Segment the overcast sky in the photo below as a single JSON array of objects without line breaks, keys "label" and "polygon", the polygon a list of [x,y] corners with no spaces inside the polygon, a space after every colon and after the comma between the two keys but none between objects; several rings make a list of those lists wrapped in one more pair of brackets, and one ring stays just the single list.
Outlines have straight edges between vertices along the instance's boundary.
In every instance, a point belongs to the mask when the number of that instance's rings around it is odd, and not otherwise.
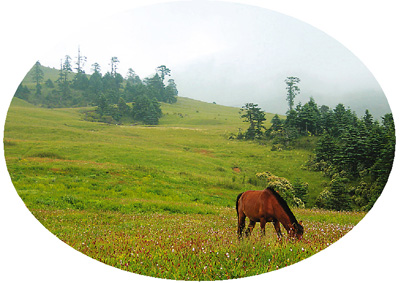
[{"label": "overcast sky", "polygon": [[67,54],[76,59],[78,44],[83,55],[87,56],[86,71],[90,74],[90,66],[95,62],[100,63],[103,73],[110,70],[109,61],[112,56],[118,57],[120,62],[118,71],[124,76],[131,67],[142,79],[154,73],[157,66],[164,65],[170,68],[179,90],[179,95],[209,102],[232,106],[241,106],[248,102],[258,103],[266,112],[283,114],[287,111],[285,77],[296,76],[301,79],[300,88],[302,93],[295,99],[295,103],[306,103],[312,95],[319,105],[325,104],[333,108],[339,103],[343,103],[361,115],[368,108],[376,119],[390,111],[387,101],[378,83],[365,66],[350,52],[336,40],[307,24],[287,16],[261,8],[238,4],[211,2],[177,2],[144,7],[96,22],[82,28],[82,32],[74,31],[56,46],[49,57],[39,59],[42,64],[47,66],[58,67],[61,59]]}]

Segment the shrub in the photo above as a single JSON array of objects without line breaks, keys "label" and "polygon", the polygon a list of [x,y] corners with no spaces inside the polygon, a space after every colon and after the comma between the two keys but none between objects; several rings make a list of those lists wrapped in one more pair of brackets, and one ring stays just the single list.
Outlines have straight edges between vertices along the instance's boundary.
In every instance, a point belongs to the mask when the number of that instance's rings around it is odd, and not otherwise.
[{"label": "shrub", "polygon": [[269,172],[264,172],[260,173],[257,173],[256,176],[260,183],[266,187],[268,186],[272,188],[276,191],[287,201],[289,205],[294,206],[300,207],[304,207],[304,202],[300,198],[296,196],[295,190],[293,186],[286,178],[280,177],[274,175]]},{"label": "shrub", "polygon": [[347,211],[351,210],[351,200],[349,192],[345,185],[348,181],[346,178],[340,177],[338,173],[331,181],[328,187],[323,190],[317,198],[316,205],[321,208],[334,210],[341,211]]}]

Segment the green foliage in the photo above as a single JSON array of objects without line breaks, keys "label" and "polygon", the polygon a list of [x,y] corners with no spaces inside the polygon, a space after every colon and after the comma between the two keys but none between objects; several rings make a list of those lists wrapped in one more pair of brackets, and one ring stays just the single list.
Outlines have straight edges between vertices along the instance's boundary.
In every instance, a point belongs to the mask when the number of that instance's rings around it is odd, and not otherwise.
[{"label": "green foliage", "polygon": [[[88,111],[85,115],[87,120],[109,123],[138,123],[156,125],[161,117],[160,106],[157,102],[176,103],[178,92],[174,79],[169,79],[166,87],[164,83],[164,78],[170,75],[170,70],[163,65],[157,68],[157,73],[154,77],[146,78],[143,83],[131,68],[126,80],[117,72],[118,57],[111,57],[111,71],[102,75],[99,63],[92,64],[93,74],[88,76],[82,69],[83,57],[78,55],[77,73],[72,73],[72,59],[67,55],[61,63],[60,70],[53,70],[49,73],[49,68],[43,67],[38,61],[27,75],[36,79],[35,94],[31,93],[30,88],[21,84],[14,96],[38,105],[51,108],[68,107],[97,106],[96,112]],[[150,112],[145,114],[143,109],[136,108],[134,103],[145,104],[145,109]],[[40,83],[43,79],[47,79],[43,87]],[[52,80],[56,76],[56,89]],[[133,107],[129,108],[128,103],[132,103]],[[121,101],[121,97],[125,103],[125,107]],[[58,72],[58,77],[53,73]]]},{"label": "green foliage", "polygon": [[54,84],[52,80],[50,78],[46,80],[45,85],[47,88],[54,88]]},{"label": "green foliage", "polygon": [[308,190],[309,184],[305,182],[302,182],[300,178],[296,178],[293,183],[293,187],[295,196],[303,201],[304,204],[307,204],[308,200]]},{"label": "green foliage", "polygon": [[[274,175],[269,172],[264,172],[260,173],[257,173],[256,176],[259,181],[257,184],[260,185],[260,182],[263,187],[270,187],[280,194],[290,206],[303,207],[305,206],[303,200],[299,196],[301,195],[298,185],[297,187],[297,191],[294,187],[286,178],[280,177]],[[303,198],[306,194],[304,191]]]},{"label": "green foliage", "polygon": [[40,83],[43,81],[44,75],[43,71],[41,69],[41,65],[39,61],[37,61],[34,66],[33,68],[32,77],[33,80],[36,84],[36,95],[41,95],[41,87]]},{"label": "green foliage", "polygon": [[159,102],[155,99],[150,99],[149,97],[145,96],[141,96],[136,99],[136,100],[133,105],[133,107],[132,111],[134,120],[142,122],[145,124],[150,125],[157,125],[159,120],[160,117],[161,119],[162,114]]},{"label": "green foliage", "polygon": [[[311,170],[321,171],[333,181],[338,173],[357,184],[347,189],[347,195],[351,195],[353,204],[356,208],[364,210],[369,210],[373,205],[381,193],[386,183],[390,173],[394,157],[395,141],[394,123],[391,114],[384,115],[382,125],[376,122],[372,122],[372,117],[367,110],[366,113],[362,119],[351,118],[348,116],[346,124],[342,121],[342,128],[327,129],[319,139],[315,152],[315,158],[310,159],[307,163],[305,167]],[[336,109],[336,113],[345,113],[344,108],[339,105]],[[338,209],[348,208],[347,204]],[[324,205],[321,207],[328,207]]]},{"label": "green foliage", "polygon": [[258,104],[248,103],[246,103],[241,109],[241,114],[242,112],[241,118],[243,118],[245,122],[246,122],[250,123],[249,127],[244,134],[245,139],[250,140],[258,139],[262,138],[263,134],[262,130],[264,129],[263,122],[267,119],[265,118],[265,114],[258,106]]},{"label": "green foliage", "polygon": [[293,111],[294,102],[294,98],[300,93],[300,89],[297,85],[300,81],[300,79],[296,77],[287,77],[287,79],[285,79],[285,83],[287,84],[286,90],[287,89],[287,100],[289,107],[289,113],[292,109]]},{"label": "green foliage", "polygon": [[89,81],[88,77],[83,71],[76,73],[72,82],[72,88],[76,90],[84,91],[88,89],[89,87]]},{"label": "green foliage", "polygon": [[[350,108],[346,108],[343,104],[339,104],[332,110],[326,106],[319,107],[311,97],[305,105],[298,104],[295,109],[289,110],[285,120],[280,119],[277,114],[272,118],[270,128],[262,132],[263,127],[257,127],[257,115],[253,109],[260,111],[256,104],[249,103],[242,107],[242,112],[246,110],[245,115],[240,116],[250,123],[250,127],[244,133],[239,130],[237,139],[256,139],[261,140],[268,145],[268,140],[272,142],[271,151],[276,152],[295,148],[314,149],[315,155],[310,157],[302,168],[309,170],[320,171],[332,180],[328,190],[323,191],[317,203],[320,207],[338,210],[360,209],[367,210],[371,208],[381,193],[386,183],[390,173],[394,157],[395,143],[395,129],[392,114],[386,114],[382,119],[382,123],[373,120],[372,116],[367,109],[363,118],[358,118]],[[336,177],[338,174],[352,182],[338,181]],[[335,203],[335,199],[339,199],[339,203]]]},{"label": "green foliage", "polygon": [[346,185],[345,185],[348,180],[344,178],[334,178],[331,182],[329,188],[331,198],[328,201],[328,208],[340,211],[346,211],[351,210],[351,200],[347,188],[346,190]]},{"label": "green foliage", "polygon": [[348,179],[342,177],[338,173],[331,181],[328,187],[324,189],[324,190],[319,196],[316,203],[320,207],[326,209],[341,211],[348,211],[352,209],[352,204],[351,206],[352,201],[350,197],[349,191],[346,186],[346,183],[348,183]]},{"label": "green foliage", "polygon": [[26,100],[28,100],[31,93],[31,92],[27,86],[25,86],[21,83],[20,83],[16,91],[14,96],[21,99]]}]

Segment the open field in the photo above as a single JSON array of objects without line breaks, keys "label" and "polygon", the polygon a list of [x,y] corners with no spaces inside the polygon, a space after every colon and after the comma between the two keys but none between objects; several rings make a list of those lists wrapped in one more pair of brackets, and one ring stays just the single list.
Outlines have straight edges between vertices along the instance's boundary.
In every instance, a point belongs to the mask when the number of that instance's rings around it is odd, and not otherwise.
[{"label": "open field", "polygon": [[216,208],[211,215],[156,212],[152,213],[126,213],[103,211],[96,212],[72,209],[60,210],[38,209],[32,210],[33,214],[52,232],[69,245],[89,256],[112,266],[140,274],[163,278],[186,280],[214,280],[235,278],[259,274],[279,269],[297,262],[310,256],[329,246],[348,232],[364,215],[357,213],[344,214],[331,212],[306,210],[295,210],[295,214],[302,218],[306,233],[303,241],[296,242],[285,238],[278,242],[271,224],[267,225],[266,238],[260,238],[259,227],[254,232],[251,238],[239,243],[236,237],[236,220],[234,208]]},{"label": "open field", "polygon": [[327,247],[345,234],[362,219],[364,213],[344,213],[305,209],[293,209],[297,219],[303,221],[305,229],[304,240],[297,242],[285,238],[278,243],[271,224],[267,224],[267,236],[260,240],[258,225],[252,238],[239,243],[236,237],[236,221],[235,202],[237,194],[249,189],[261,189],[248,183],[248,179],[254,177],[256,173],[267,171],[292,181],[298,178],[309,184],[311,205],[327,180],[318,172],[302,171],[300,167],[311,153],[307,150],[271,151],[271,146],[228,139],[230,133],[247,127],[239,118],[238,109],[179,98],[178,103],[171,105],[162,105],[164,116],[160,121],[160,125],[151,127],[124,125],[110,125],[83,121],[81,112],[85,109],[46,109],[35,107],[21,100],[14,99],[8,113],[5,129],[4,141],[7,166],[16,190],[37,219],[50,231],[74,248],[98,260],[119,268],[146,275],[174,279],[207,280],[235,278],[263,273],[295,263]]}]

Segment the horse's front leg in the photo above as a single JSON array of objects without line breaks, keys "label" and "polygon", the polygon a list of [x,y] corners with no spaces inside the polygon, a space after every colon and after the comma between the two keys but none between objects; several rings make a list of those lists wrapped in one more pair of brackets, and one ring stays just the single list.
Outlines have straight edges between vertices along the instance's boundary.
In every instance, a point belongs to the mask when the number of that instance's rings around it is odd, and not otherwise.
[{"label": "horse's front leg", "polygon": [[261,235],[264,236],[265,236],[265,232],[266,220],[263,218],[260,219]]},{"label": "horse's front leg", "polygon": [[254,227],[255,227],[256,222],[251,220],[250,221],[249,225],[245,233],[246,237],[250,236]]},{"label": "horse's front leg", "polygon": [[280,222],[275,219],[273,220],[273,224],[277,234],[279,241],[282,237],[282,235],[280,227]]}]

